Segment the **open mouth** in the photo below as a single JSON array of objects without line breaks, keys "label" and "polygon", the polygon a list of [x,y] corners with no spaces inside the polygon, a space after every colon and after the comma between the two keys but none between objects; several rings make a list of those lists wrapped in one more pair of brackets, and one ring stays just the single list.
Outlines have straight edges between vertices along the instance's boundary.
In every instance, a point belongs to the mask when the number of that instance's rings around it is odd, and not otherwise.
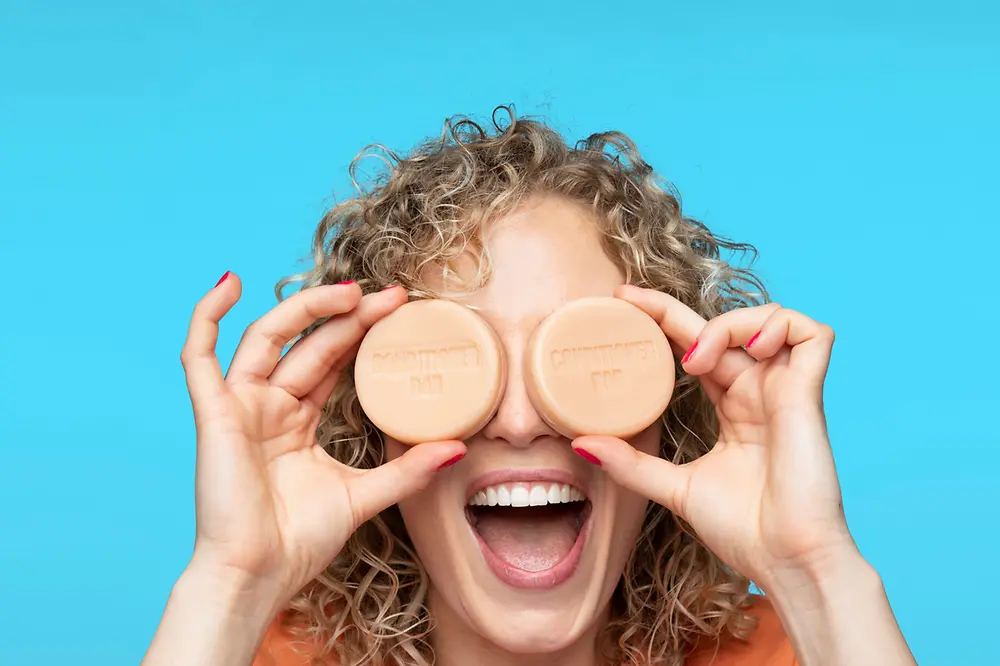
[{"label": "open mouth", "polygon": [[552,587],[571,576],[579,561],[591,513],[591,503],[584,493],[573,485],[548,481],[499,483],[479,488],[468,501],[465,512],[469,523],[477,537],[488,564],[503,581],[518,587]]}]

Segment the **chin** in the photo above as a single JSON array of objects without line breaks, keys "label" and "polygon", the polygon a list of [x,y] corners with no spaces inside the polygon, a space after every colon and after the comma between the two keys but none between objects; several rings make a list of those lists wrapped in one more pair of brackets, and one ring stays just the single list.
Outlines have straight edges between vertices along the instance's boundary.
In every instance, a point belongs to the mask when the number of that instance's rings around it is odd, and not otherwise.
[{"label": "chin", "polygon": [[579,460],[564,441],[548,455],[537,448],[531,456],[475,455],[486,448],[471,445],[467,458],[439,475],[427,489],[399,504],[408,532],[431,581],[429,604],[438,626],[482,639],[509,653],[552,653],[568,647],[604,623],[611,598],[641,528],[647,501],[613,484],[598,468]]}]

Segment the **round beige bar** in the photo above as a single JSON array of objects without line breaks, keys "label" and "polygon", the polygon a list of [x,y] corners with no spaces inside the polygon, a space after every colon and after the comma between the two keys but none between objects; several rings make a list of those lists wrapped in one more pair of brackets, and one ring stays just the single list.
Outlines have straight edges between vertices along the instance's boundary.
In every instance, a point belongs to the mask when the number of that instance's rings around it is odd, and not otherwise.
[{"label": "round beige bar", "polygon": [[406,303],[375,324],[362,340],[355,364],[355,384],[361,407],[373,424],[390,437],[407,444],[455,439],[464,440],[479,431],[494,415],[502,397],[507,375],[503,349],[491,327],[470,309],[451,301],[432,299]]},{"label": "round beige bar", "polygon": [[658,325],[647,313],[620,299],[599,297],[575,300],[559,308],[543,321],[533,334],[526,353],[525,378],[528,394],[536,410],[548,424],[561,434],[571,439],[583,435],[605,435],[628,438],[651,426],[664,412],[672,395],[675,379],[674,358],[667,339]]}]

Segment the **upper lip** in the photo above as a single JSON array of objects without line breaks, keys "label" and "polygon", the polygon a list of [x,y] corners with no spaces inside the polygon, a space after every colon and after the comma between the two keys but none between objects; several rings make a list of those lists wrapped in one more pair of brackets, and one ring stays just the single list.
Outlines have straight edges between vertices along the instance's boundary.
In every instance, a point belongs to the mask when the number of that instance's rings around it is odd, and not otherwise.
[{"label": "upper lip", "polygon": [[466,503],[479,491],[491,486],[505,483],[528,482],[547,482],[571,485],[589,498],[588,490],[579,477],[569,471],[555,468],[512,468],[495,470],[479,475],[472,480],[467,488],[466,497]]}]

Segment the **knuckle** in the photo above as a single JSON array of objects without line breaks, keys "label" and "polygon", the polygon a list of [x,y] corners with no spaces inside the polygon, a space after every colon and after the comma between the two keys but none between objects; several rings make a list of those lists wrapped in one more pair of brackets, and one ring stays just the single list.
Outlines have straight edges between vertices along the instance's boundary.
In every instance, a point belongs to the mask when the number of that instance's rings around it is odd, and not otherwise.
[{"label": "knuckle", "polygon": [[712,338],[720,328],[724,328],[728,325],[729,319],[727,315],[732,313],[724,313],[710,320],[708,320],[697,334],[697,339],[701,341]]},{"label": "knuckle", "polygon": [[779,329],[783,328],[787,330],[791,326],[791,322],[796,313],[794,311],[779,305],[771,314],[766,322],[769,328],[774,327]]},{"label": "knuckle", "polygon": [[269,327],[263,318],[253,322],[248,326],[243,335],[241,341],[257,338],[277,347],[283,347],[287,341],[281,334]]},{"label": "knuckle", "polygon": [[249,324],[244,331],[241,337],[242,340],[258,335],[263,327],[261,319],[257,319]]},{"label": "knuckle", "polygon": [[196,364],[200,360],[204,358],[205,354],[187,346],[187,344],[182,350],[180,354],[180,360],[183,367],[187,369]]},{"label": "knuckle", "polygon": [[303,302],[303,309],[308,318],[314,322],[329,316],[331,309],[335,311],[340,309],[342,298],[334,296],[321,301],[315,298],[311,300]]},{"label": "knuckle", "polygon": [[192,322],[199,321],[207,319],[206,309],[207,307],[203,299],[197,303],[192,310],[191,318],[190,318]]},{"label": "knuckle", "polygon": [[256,329],[258,325],[257,322],[253,322],[244,330],[241,336],[240,341],[238,346],[242,346],[246,341],[254,336]]},{"label": "knuckle", "polygon": [[283,348],[287,345],[288,341],[285,337],[278,333],[273,331],[263,332],[262,335],[269,345],[275,348]]}]

